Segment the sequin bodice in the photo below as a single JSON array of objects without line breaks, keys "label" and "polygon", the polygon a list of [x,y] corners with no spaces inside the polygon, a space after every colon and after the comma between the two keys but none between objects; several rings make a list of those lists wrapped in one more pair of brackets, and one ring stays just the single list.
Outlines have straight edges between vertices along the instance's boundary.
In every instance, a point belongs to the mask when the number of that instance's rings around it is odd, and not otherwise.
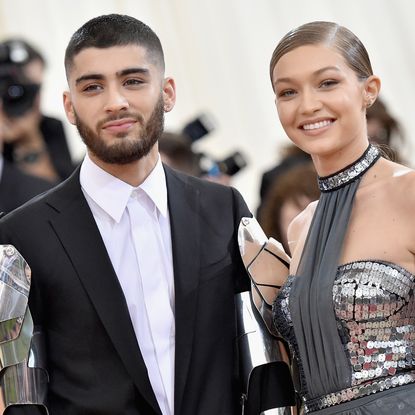
[{"label": "sequin bodice", "polygon": [[415,369],[415,302],[414,297],[415,277],[404,269],[393,264],[366,261],[352,263],[340,267],[333,290],[334,308],[339,324],[339,332],[346,350],[350,358],[352,370],[352,385],[360,384],[366,380],[395,374],[402,369]]},{"label": "sequin bodice", "polygon": [[[288,341],[299,366],[301,395],[308,404],[308,410],[314,410],[401,384],[415,382],[415,276],[397,265],[380,261],[359,261],[339,266],[333,288],[333,303],[339,335],[350,365],[351,379],[350,389],[343,391],[328,391],[325,398],[308,396],[306,380],[302,374],[295,337],[290,315],[289,304],[290,288],[294,277],[289,277],[274,304],[274,322],[283,337]],[[314,400],[317,406],[313,405]]]}]

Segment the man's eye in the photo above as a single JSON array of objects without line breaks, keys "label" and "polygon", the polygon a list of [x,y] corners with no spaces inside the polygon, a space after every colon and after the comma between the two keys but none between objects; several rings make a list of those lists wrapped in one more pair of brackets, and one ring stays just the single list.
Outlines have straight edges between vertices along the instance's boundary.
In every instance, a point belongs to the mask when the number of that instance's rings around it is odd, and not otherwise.
[{"label": "man's eye", "polygon": [[88,85],[85,87],[83,89],[84,92],[94,92],[98,91],[102,89],[102,86],[97,84],[90,84],[92,85]]},{"label": "man's eye", "polygon": [[140,85],[144,83],[142,80],[138,79],[129,79],[127,80],[126,80],[124,84],[128,86],[133,86]]}]

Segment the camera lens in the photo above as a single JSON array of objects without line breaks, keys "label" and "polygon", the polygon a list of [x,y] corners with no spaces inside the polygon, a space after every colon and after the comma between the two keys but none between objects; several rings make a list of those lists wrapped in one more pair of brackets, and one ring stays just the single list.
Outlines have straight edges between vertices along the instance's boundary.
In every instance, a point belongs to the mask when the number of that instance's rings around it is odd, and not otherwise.
[{"label": "camera lens", "polygon": [[3,86],[5,91],[1,95],[1,99],[3,103],[3,110],[6,115],[10,117],[18,117],[23,115],[33,107],[37,94],[39,90],[39,85],[35,84],[29,84],[17,83],[14,79],[14,82],[10,82]]},{"label": "camera lens", "polygon": [[7,92],[8,96],[12,99],[17,99],[21,98],[24,94],[24,89],[22,85],[10,85],[8,88]]}]

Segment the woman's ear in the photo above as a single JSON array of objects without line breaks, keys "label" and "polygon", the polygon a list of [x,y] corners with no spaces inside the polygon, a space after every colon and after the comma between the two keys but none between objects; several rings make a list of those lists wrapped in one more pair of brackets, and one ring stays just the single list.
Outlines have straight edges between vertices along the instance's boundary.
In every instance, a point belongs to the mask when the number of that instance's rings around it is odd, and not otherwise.
[{"label": "woman's ear", "polygon": [[371,106],[376,100],[379,94],[381,86],[381,82],[379,77],[378,77],[374,75],[371,76],[365,80],[364,91],[364,107],[367,108]]},{"label": "woman's ear", "polygon": [[164,111],[166,112],[170,112],[173,108],[175,104],[176,96],[176,88],[174,79],[170,78],[166,78],[164,81],[163,91]]},{"label": "woman's ear", "polygon": [[69,91],[65,91],[63,94],[63,103],[67,118],[71,124],[75,125],[76,123],[75,111],[74,110],[71,98],[71,95]]}]

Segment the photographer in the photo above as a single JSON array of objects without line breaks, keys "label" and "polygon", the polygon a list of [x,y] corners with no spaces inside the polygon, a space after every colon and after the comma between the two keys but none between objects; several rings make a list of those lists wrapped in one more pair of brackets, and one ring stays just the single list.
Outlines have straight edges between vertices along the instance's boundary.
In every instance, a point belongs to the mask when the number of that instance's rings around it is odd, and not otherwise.
[{"label": "photographer", "polygon": [[6,94],[14,109],[6,111],[7,105],[4,109],[3,118],[4,158],[17,166],[24,172],[41,177],[52,182],[58,182],[68,177],[74,168],[61,121],[43,115],[40,110],[40,91],[43,80],[43,74],[45,66],[45,61],[41,54],[23,40],[15,39],[10,39],[0,43],[0,68],[3,82],[8,78],[10,94]]},{"label": "photographer", "polygon": [[43,179],[23,173],[23,172],[11,163],[3,158],[2,151],[3,145],[1,132],[3,124],[1,114],[0,117],[0,212],[8,213],[30,199],[35,196],[47,190],[52,187],[52,183]]},{"label": "photographer", "polygon": [[214,182],[226,185],[230,185],[233,176],[246,166],[247,162],[244,157],[239,151],[235,151],[222,160],[216,160],[204,152],[194,151],[193,144],[200,139],[205,137],[214,129],[214,125],[213,121],[208,114],[202,114],[186,124],[180,133],[164,132],[159,141],[159,149],[163,162],[171,167],[189,174]]}]

